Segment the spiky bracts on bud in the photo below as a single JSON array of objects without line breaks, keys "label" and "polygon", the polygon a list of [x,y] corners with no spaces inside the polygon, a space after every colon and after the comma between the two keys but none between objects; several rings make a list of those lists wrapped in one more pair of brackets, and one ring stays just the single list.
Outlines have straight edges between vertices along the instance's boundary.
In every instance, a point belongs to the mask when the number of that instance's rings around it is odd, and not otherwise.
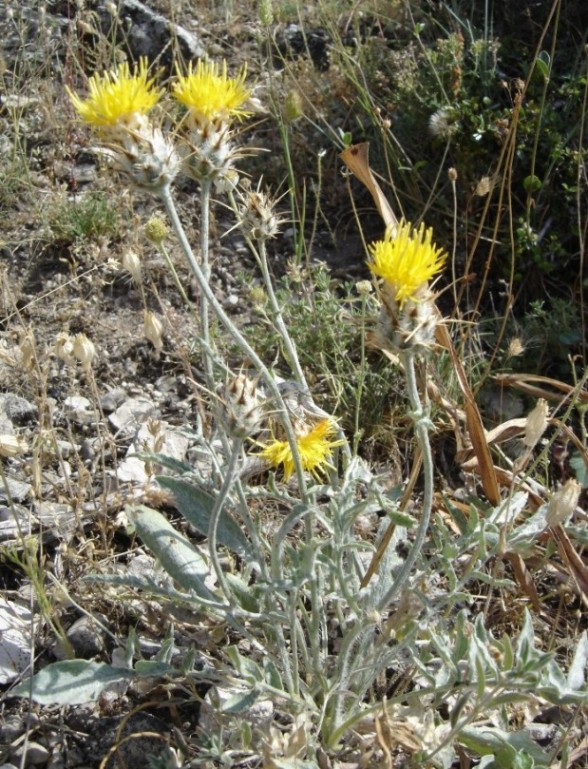
[{"label": "spiky bracts on bud", "polygon": [[225,389],[225,403],[227,422],[226,426],[229,434],[237,438],[244,438],[253,435],[258,429],[263,416],[262,401],[259,396],[256,380],[251,380],[245,373],[240,373],[229,381]]},{"label": "spiky bracts on bud", "polygon": [[240,219],[239,225],[242,232],[251,239],[256,241],[269,239],[275,237],[278,233],[282,220],[275,210],[275,201],[267,194],[258,190],[246,192],[241,196]]}]

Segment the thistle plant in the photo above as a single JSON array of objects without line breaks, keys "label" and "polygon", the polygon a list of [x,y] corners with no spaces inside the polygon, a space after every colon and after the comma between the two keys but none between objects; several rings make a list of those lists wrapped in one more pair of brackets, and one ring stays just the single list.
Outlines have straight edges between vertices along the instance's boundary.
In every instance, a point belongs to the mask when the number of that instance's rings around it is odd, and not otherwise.
[{"label": "thistle plant", "polygon": [[[381,749],[378,758],[393,763],[382,725],[389,724],[391,745],[395,724],[416,723],[411,748],[415,765],[449,768],[457,758],[456,744],[485,756],[496,753],[499,767],[518,743],[504,729],[476,725],[478,715],[495,709],[504,723],[507,706],[521,697],[541,697],[551,702],[585,702],[584,677],[577,672],[588,659],[588,644],[581,645],[567,680],[551,655],[534,648],[531,618],[524,616],[519,640],[497,639],[484,627],[483,616],[456,607],[470,582],[483,579],[486,564],[500,557],[506,547],[518,553],[549,525],[560,526],[564,501],[566,518],[577,501],[577,489],[567,490],[523,526],[500,527],[507,514],[513,522],[527,501],[522,491],[465,520],[456,516],[453,530],[442,518],[431,528],[434,485],[430,414],[417,380],[416,364],[430,355],[440,320],[432,284],[447,260],[444,250],[434,244],[432,230],[400,221],[369,247],[366,262],[374,277],[381,308],[377,335],[380,347],[394,352],[402,365],[422,470],[419,493],[414,495],[415,518],[402,510],[399,489],[390,489],[349,446],[335,418],[316,405],[272,284],[265,242],[276,234],[280,223],[271,195],[238,188],[238,152],[233,145],[232,122],[247,116],[246,72],[231,79],[225,66],[206,61],[177,74],[170,95],[186,109],[178,124],[172,123],[173,108],[143,63],[91,78],[88,98],[69,94],[82,120],[95,128],[98,144],[112,159],[126,182],[151,191],[163,204],[200,293],[199,334],[211,429],[190,431],[197,448],[207,461],[194,466],[157,454],[144,454],[144,460],[168,468],[172,474],[157,477],[160,488],[172,492],[177,509],[205,538],[197,545],[156,510],[143,504],[129,506],[128,515],[139,537],[154,553],[174,583],[118,575],[94,576],[94,580],[140,589],[162,602],[186,605],[197,615],[222,623],[239,642],[218,650],[218,656],[194,667],[192,658],[174,667],[168,638],[157,663],[158,674],[211,685],[210,702],[226,700],[217,713],[227,747],[269,766],[325,766],[321,752],[346,760],[344,738],[370,728]],[[227,314],[210,285],[209,224],[212,186],[227,194],[259,266],[288,370],[281,377],[263,362],[252,341]],[[153,674],[154,667],[132,664],[135,648],[130,639],[127,668],[91,663],[83,668],[84,687],[67,692],[69,704],[97,694],[109,682]],[[200,250],[194,254],[174,201],[174,180],[184,172],[201,184]],[[63,702],[63,679],[75,668],[58,662],[16,691],[41,701]],[[209,332],[209,316],[214,316],[236,344],[245,361],[237,373],[214,345]],[[270,701],[276,722],[259,726],[247,721],[249,710],[257,700]],[[279,723],[296,724],[296,749],[275,737]],[[160,326],[145,316],[146,331],[157,348],[163,345]],[[355,763],[369,765],[369,753],[351,749]],[[376,183],[379,210],[394,215]],[[535,766],[549,766],[545,752],[534,751]],[[63,342],[59,353],[76,357],[76,350]],[[391,670],[403,685],[387,689]]]}]

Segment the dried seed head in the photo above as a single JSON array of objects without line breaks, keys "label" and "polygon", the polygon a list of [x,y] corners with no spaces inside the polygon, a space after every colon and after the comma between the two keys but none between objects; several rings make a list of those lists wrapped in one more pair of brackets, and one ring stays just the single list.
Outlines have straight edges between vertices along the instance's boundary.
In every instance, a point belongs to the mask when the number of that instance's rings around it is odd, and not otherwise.
[{"label": "dried seed head", "polygon": [[28,448],[26,441],[18,436],[9,434],[2,434],[0,437],[0,456],[6,458],[19,456],[27,452]]},{"label": "dried seed head", "polygon": [[142,280],[142,268],[140,256],[134,251],[128,248],[123,255],[122,260],[122,266],[130,275],[135,284],[140,285]]},{"label": "dried seed head", "polygon": [[241,438],[253,435],[257,430],[262,419],[263,415],[256,381],[251,379],[241,372],[229,381],[225,389],[225,397],[227,420],[227,429],[230,435]]},{"label": "dried seed head", "polygon": [[546,399],[540,398],[532,411],[528,415],[525,426],[525,434],[523,442],[527,448],[532,449],[540,439],[545,431],[548,423],[548,417],[549,409]]},{"label": "dried seed head", "polygon": [[164,220],[156,216],[152,216],[145,225],[144,232],[147,239],[157,245],[159,245],[169,236],[169,230],[167,225]]},{"label": "dried seed head", "polygon": [[459,126],[454,112],[449,108],[440,108],[429,117],[429,130],[433,137],[441,139],[449,139],[457,130]]},{"label": "dried seed head", "polygon": [[519,337],[515,337],[510,340],[506,353],[507,358],[520,357],[525,351],[525,347],[522,341]]},{"label": "dried seed head", "polygon": [[280,219],[274,211],[275,203],[269,195],[258,191],[247,192],[242,197],[240,228],[245,235],[253,240],[266,240],[275,236],[279,231]]},{"label": "dried seed head", "polygon": [[452,167],[450,167],[447,173],[449,181],[453,183],[453,182],[457,181],[458,177],[458,173],[456,168]]},{"label": "dried seed head", "polygon": [[549,502],[546,516],[546,520],[549,527],[553,527],[565,524],[574,512],[577,505],[582,488],[581,484],[574,479],[570,478],[563,486],[554,493]]},{"label": "dried seed head", "polygon": [[73,341],[73,356],[82,366],[83,370],[89,370],[96,355],[96,349],[92,341],[83,333],[75,334]]},{"label": "dried seed head", "polygon": [[152,311],[145,311],[144,316],[144,336],[152,343],[156,350],[160,351],[163,347],[163,342],[162,338],[163,332],[163,323]]}]

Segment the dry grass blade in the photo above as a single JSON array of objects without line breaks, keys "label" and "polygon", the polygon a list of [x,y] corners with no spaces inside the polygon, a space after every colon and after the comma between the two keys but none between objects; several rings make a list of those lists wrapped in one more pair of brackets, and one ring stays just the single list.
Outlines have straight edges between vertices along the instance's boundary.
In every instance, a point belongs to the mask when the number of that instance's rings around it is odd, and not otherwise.
[{"label": "dry grass blade", "polygon": [[374,175],[369,166],[369,142],[353,145],[345,149],[339,156],[352,173],[366,186],[373,198],[377,208],[385,223],[387,229],[393,236],[398,224],[398,220],[380,187]]},{"label": "dry grass blade", "polygon": [[581,592],[584,603],[588,606],[588,570],[582,559],[577,553],[564,528],[561,524],[550,529],[550,530],[557,544],[560,555],[568,567],[572,576]]},{"label": "dry grass blade", "polygon": [[449,351],[460,388],[465,400],[464,407],[468,432],[476,457],[484,491],[490,503],[497,506],[500,502],[500,491],[485,431],[480,414],[464,370],[445,325],[439,324],[436,329],[438,342]]},{"label": "dry grass blade", "polygon": [[[526,374],[509,374],[505,373],[495,375],[491,378],[496,382],[503,387],[507,386],[516,388],[530,395],[543,398],[547,400],[560,400],[560,396],[558,392],[553,392],[553,390],[563,392],[566,396],[575,398],[580,404],[588,404],[588,391],[567,384],[558,380],[548,377]],[[532,383],[538,383],[547,387],[536,386]]]}]

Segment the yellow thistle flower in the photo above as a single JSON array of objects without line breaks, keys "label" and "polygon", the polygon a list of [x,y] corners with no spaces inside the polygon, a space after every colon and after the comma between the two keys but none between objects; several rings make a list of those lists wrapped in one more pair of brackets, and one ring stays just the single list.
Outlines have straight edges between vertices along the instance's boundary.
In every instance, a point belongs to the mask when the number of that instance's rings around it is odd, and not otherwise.
[{"label": "yellow thistle flower", "polygon": [[209,122],[218,121],[225,122],[234,117],[241,118],[250,114],[241,107],[251,93],[244,83],[247,69],[242,69],[238,77],[234,78],[227,77],[227,65],[225,60],[220,69],[218,63],[199,60],[194,71],[190,62],[187,75],[181,75],[178,69],[178,79],[173,88],[173,93],[176,99],[187,107],[194,118],[198,121]]},{"label": "yellow thistle flower", "polygon": [[[303,469],[310,472],[319,480],[327,468],[334,469],[330,462],[333,448],[343,445],[343,440],[332,440],[336,427],[331,419],[324,419],[317,423],[310,431],[297,437],[296,441]],[[295,467],[291,446],[288,441],[274,438],[267,444],[259,444],[263,449],[258,455],[264,459],[273,467],[283,466],[285,481],[289,480],[294,471]]]},{"label": "yellow thistle flower", "polygon": [[149,78],[147,60],[142,58],[131,74],[128,63],[124,63],[116,70],[101,74],[94,74],[89,81],[89,96],[84,100],[68,88],[70,100],[84,122],[98,128],[116,127],[122,123],[128,123],[135,115],[145,115],[159,102],[162,92],[154,86],[154,78]]},{"label": "yellow thistle flower", "polygon": [[418,301],[418,289],[440,271],[447,257],[446,253],[432,243],[432,228],[426,229],[423,223],[418,229],[401,220],[395,235],[373,243],[369,248],[371,259],[368,265],[373,274],[381,278],[393,287],[395,298],[401,308],[406,300]]}]

